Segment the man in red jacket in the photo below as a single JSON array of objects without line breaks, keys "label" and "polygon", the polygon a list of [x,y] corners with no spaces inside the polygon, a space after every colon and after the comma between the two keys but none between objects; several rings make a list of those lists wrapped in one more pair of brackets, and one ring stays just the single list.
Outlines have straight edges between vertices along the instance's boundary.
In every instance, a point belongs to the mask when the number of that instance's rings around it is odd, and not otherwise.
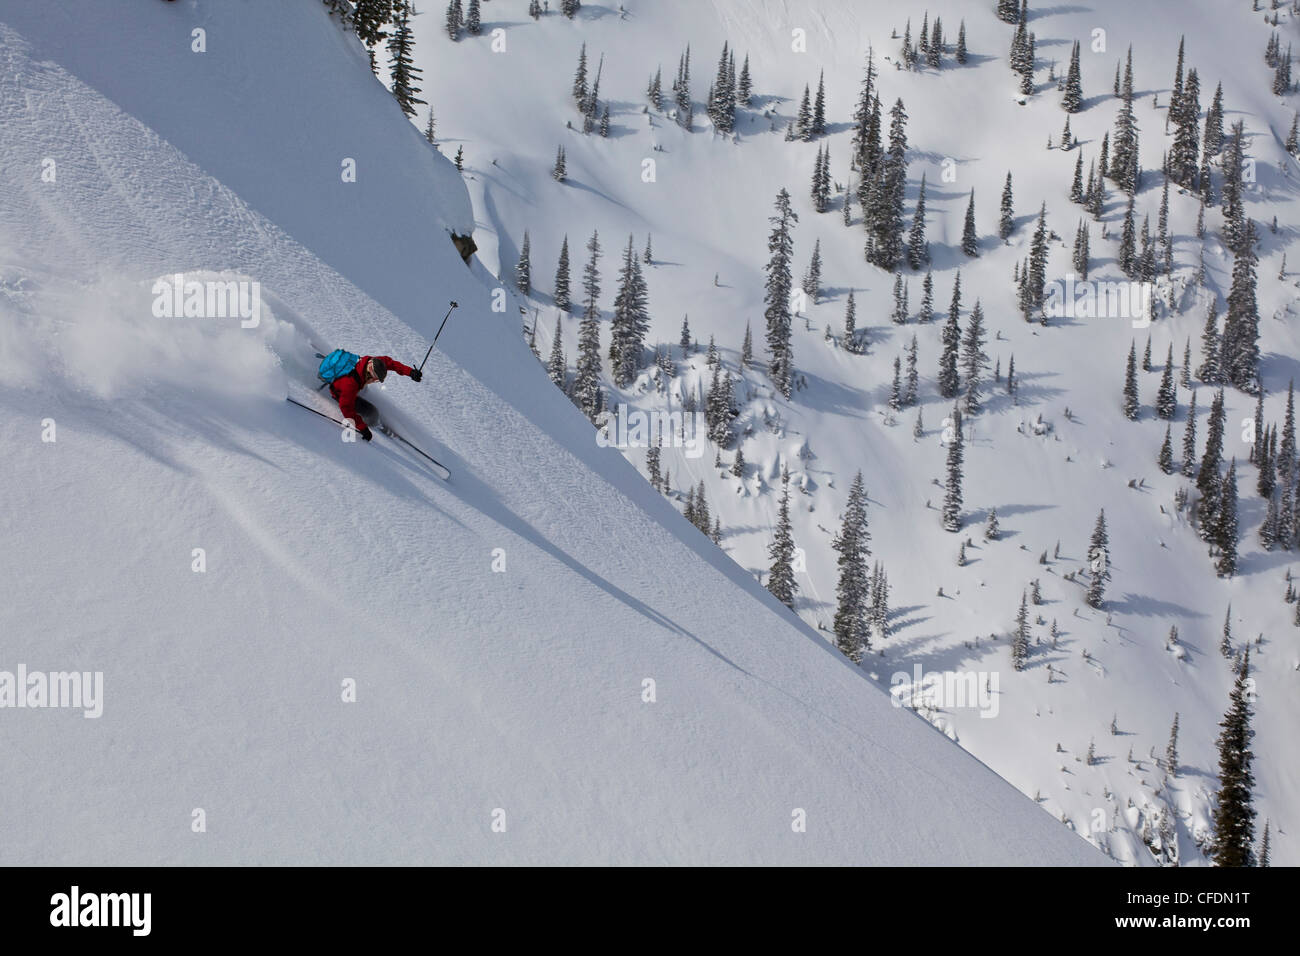
[{"label": "man in red jacket", "polygon": [[373,433],[357,410],[357,404],[367,408],[369,404],[359,397],[359,392],[368,385],[377,382],[382,383],[390,370],[409,377],[416,382],[421,382],[422,371],[399,362],[388,356],[362,356],[352,371],[334,380],[330,385],[330,394],[338,403],[344,419],[352,421],[363,440],[370,441]]}]

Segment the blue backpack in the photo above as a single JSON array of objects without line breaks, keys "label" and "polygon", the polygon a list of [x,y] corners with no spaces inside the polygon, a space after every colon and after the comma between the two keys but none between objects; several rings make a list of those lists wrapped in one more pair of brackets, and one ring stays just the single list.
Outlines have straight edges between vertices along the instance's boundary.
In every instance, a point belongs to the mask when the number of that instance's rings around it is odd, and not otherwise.
[{"label": "blue backpack", "polygon": [[318,377],[326,384],[331,384],[339,378],[353,372],[360,359],[360,355],[341,349],[336,349],[327,355],[323,356],[318,372]]}]

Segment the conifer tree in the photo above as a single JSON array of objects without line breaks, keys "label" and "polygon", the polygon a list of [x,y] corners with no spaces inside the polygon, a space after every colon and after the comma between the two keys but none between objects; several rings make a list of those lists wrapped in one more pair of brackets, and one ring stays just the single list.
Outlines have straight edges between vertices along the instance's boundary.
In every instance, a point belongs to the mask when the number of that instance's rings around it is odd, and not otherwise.
[{"label": "conifer tree", "polygon": [[737,83],[737,104],[743,106],[747,106],[751,104],[753,88],[748,56],[746,53]]},{"label": "conifer tree", "polygon": [[[383,28],[391,19],[393,11],[392,0],[355,0],[351,16],[351,24],[358,37],[366,47],[372,72],[376,71],[377,65],[374,53],[374,47],[389,36]],[[346,14],[341,12],[341,18],[347,19]]]},{"label": "conifer tree", "polygon": [[1188,414],[1184,432],[1182,451],[1181,472],[1186,477],[1194,477],[1196,470],[1196,394],[1194,390],[1189,403]]},{"label": "conifer tree", "polygon": [[1228,296],[1221,350],[1228,363],[1221,371],[1227,381],[1242,391],[1252,394],[1259,389],[1259,318],[1256,297],[1256,264],[1254,223],[1248,221],[1245,228],[1244,239],[1236,251],[1230,291]]},{"label": "conifer tree", "polygon": [[1062,104],[1067,113],[1076,113],[1081,110],[1083,101],[1081,85],[1080,62],[1080,43],[1076,40],[1072,48],[1070,61],[1065,82]]},{"label": "conifer tree", "polygon": [[1138,266],[1137,239],[1136,228],[1134,218],[1134,197],[1130,196],[1127,204],[1118,256],[1118,263],[1121,270],[1127,276],[1131,278],[1136,275]]},{"label": "conifer tree", "polygon": [[1131,343],[1130,351],[1127,363],[1125,383],[1123,393],[1123,412],[1126,418],[1136,421],[1140,413],[1138,390],[1136,351],[1135,343]]},{"label": "conifer tree", "polygon": [[965,217],[961,247],[964,254],[971,257],[978,256],[978,238],[975,225],[974,202],[974,190],[972,188]]},{"label": "conifer tree", "polygon": [[753,357],[752,336],[749,322],[747,322],[741,353],[741,369],[750,367],[753,362]]},{"label": "conifer tree", "polygon": [[1216,570],[1219,577],[1233,577],[1237,569],[1238,545],[1238,494],[1235,463],[1235,456],[1231,461],[1228,471],[1222,482],[1215,520],[1214,543],[1219,551]]},{"label": "conifer tree", "polygon": [[768,350],[770,354],[769,373],[778,390],[786,397],[790,397],[793,384],[793,352],[791,338],[790,294],[792,286],[791,261],[793,250],[790,226],[799,219],[792,209],[788,192],[783,188],[776,197],[776,214],[769,218],[773,226],[768,242],[769,260],[765,269],[767,276],[764,300]]},{"label": "conifer tree", "polygon": [[1212,296],[1202,336],[1202,362],[1196,373],[1198,379],[1207,384],[1218,384],[1222,379],[1219,361],[1221,346],[1220,338],[1217,328],[1217,300]]},{"label": "conifer tree", "polygon": [[826,135],[826,112],[825,93],[824,70],[819,78],[819,83],[812,111],[810,125],[810,134],[814,138]]},{"label": "conifer tree", "polygon": [[904,384],[902,400],[905,406],[915,405],[918,399],[919,374],[918,367],[918,345],[917,338],[914,333],[906,350],[907,356],[907,370]]},{"label": "conifer tree", "polygon": [[1099,514],[1089,545],[1087,554],[1090,570],[1089,584],[1085,600],[1088,605],[1094,608],[1102,607],[1105,588],[1110,578],[1109,541],[1103,508]]},{"label": "conifer tree", "polygon": [[844,338],[847,350],[852,353],[860,352],[856,325],[856,311],[854,294],[851,289],[847,298],[844,322]]},{"label": "conifer tree", "polygon": [[647,290],[635,250],[634,237],[630,235],[625,251],[614,306],[611,339],[614,379],[619,387],[626,388],[634,381],[640,368],[644,341],[649,325]]},{"label": "conifer tree", "polygon": [[918,197],[908,242],[908,261],[911,268],[916,271],[928,259],[927,244],[925,238],[925,200],[926,178],[924,172],[919,187]]},{"label": "conifer tree", "polygon": [[795,548],[792,532],[789,505],[790,494],[788,469],[783,469],[782,476],[783,487],[774,539],[769,547],[770,567],[767,588],[776,598],[793,611],[794,597],[798,590],[798,584],[794,577],[793,563]]},{"label": "conifer tree", "polygon": [[868,605],[870,598],[867,559],[870,555],[867,503],[861,471],[858,471],[851,485],[840,531],[831,546],[838,554],[837,608],[833,626],[838,650],[857,664],[870,645],[867,623]]},{"label": "conifer tree", "polygon": [[961,332],[958,320],[960,305],[960,273],[958,272],[954,281],[953,296],[946,323],[942,331],[942,348],[938,378],[938,386],[941,397],[952,398],[956,396],[959,388],[958,365],[958,355],[961,339]]},{"label": "conifer tree", "polygon": [[987,368],[989,356],[982,350],[986,339],[981,305],[978,298],[970,315],[963,340],[961,361],[966,381],[965,412],[968,416],[975,414],[980,410],[982,403],[983,376]]},{"label": "conifer tree", "polygon": [[1087,281],[1090,267],[1090,232],[1086,221],[1080,220],[1076,235],[1072,257],[1072,263],[1076,272],[1081,280]]},{"label": "conifer tree", "polygon": [[962,526],[962,469],[964,457],[963,446],[962,419],[960,409],[954,404],[950,424],[952,435],[947,451],[945,495],[942,514],[942,525],[948,532],[958,532]]},{"label": "conifer tree", "polygon": [[1207,541],[1213,541],[1217,523],[1221,478],[1220,471],[1222,459],[1225,419],[1223,389],[1218,389],[1213,400],[1208,420],[1206,446],[1197,474],[1197,488],[1201,496],[1199,511],[1201,537]]},{"label": "conifer tree", "polygon": [[436,144],[435,121],[434,113],[431,106],[427,112],[427,122],[425,130],[425,138],[431,145]]},{"label": "conifer tree", "polygon": [[1005,240],[1014,232],[1014,218],[1012,192],[1012,174],[1008,170],[1001,198],[999,230],[999,237]]},{"label": "conifer tree", "polygon": [[801,287],[810,298],[815,305],[821,293],[820,285],[822,262],[820,251],[820,242],[818,238],[815,242],[813,253],[803,279]]},{"label": "conifer tree", "polygon": [[552,177],[559,182],[564,182],[567,176],[565,151],[562,145],[557,148],[556,160],[552,172]]},{"label": "conifer tree", "polygon": [[389,63],[392,93],[406,116],[415,116],[417,104],[426,104],[417,95],[422,89],[415,84],[421,79],[422,70],[414,65],[413,56],[414,37],[410,26],[411,6],[409,0],[393,0],[392,13],[393,30],[388,39]]},{"label": "conifer tree", "polygon": [[579,331],[579,350],[573,387],[573,399],[593,423],[601,410],[600,373],[600,312],[598,304],[600,289],[598,262],[601,253],[597,234],[595,230],[587,245],[590,257],[583,274],[584,312]]},{"label": "conifer tree", "polygon": [[1029,635],[1027,601],[1026,593],[1022,592],[1022,601],[1016,617],[1016,628],[1012,637],[1011,652],[1013,667],[1016,671],[1022,671],[1027,660],[1029,649]]},{"label": "conifer tree", "polygon": [[553,337],[552,348],[547,367],[548,375],[553,383],[563,391],[565,385],[567,366],[562,346],[562,332],[561,319],[557,316]]},{"label": "conifer tree", "polygon": [[1256,814],[1253,804],[1254,775],[1253,770],[1254,755],[1250,748],[1252,711],[1251,707],[1249,647],[1247,647],[1240,667],[1237,671],[1228,709],[1219,725],[1221,729],[1217,744],[1219,753],[1219,786],[1214,814],[1214,847],[1212,857],[1215,865],[1223,867],[1244,867],[1253,865],[1254,825]]},{"label": "conifer tree", "polygon": [[480,0],[468,0],[465,15],[465,26],[467,33],[473,36],[479,35],[481,31],[481,19]]},{"label": "conifer tree", "polygon": [[586,47],[585,42],[581,45],[578,62],[572,87],[572,96],[581,110],[588,99],[588,69]]},{"label": "conifer tree", "polygon": [[1170,344],[1164,369],[1158,391],[1156,403],[1156,413],[1159,418],[1170,420],[1174,418],[1177,409],[1176,390],[1173,374],[1172,344]]},{"label": "conifer tree", "polygon": [[1164,474],[1172,474],[1174,469],[1171,439],[1171,426],[1167,424],[1166,433],[1157,458],[1158,465]]},{"label": "conifer tree", "polygon": [[892,319],[895,324],[905,324],[909,313],[908,302],[908,289],[901,274],[895,274],[895,279],[893,291],[895,304]]},{"label": "conifer tree", "polygon": [[464,25],[464,19],[463,8],[461,0],[450,0],[445,19],[445,27],[449,38],[456,42],[459,38],[460,32]]},{"label": "conifer tree", "polygon": [[1179,716],[1176,711],[1171,728],[1169,741],[1166,748],[1165,757],[1165,771],[1168,776],[1177,777],[1179,767],[1177,746],[1178,744]]},{"label": "conifer tree", "polygon": [[530,241],[528,231],[525,230],[515,270],[515,286],[522,296],[528,296],[531,291]]}]

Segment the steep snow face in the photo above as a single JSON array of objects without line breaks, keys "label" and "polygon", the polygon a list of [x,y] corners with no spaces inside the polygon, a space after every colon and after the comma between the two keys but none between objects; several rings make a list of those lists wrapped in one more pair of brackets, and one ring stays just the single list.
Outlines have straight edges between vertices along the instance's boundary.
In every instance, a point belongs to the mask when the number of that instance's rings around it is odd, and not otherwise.
[{"label": "steep snow face", "polygon": [[[795,477],[794,538],[806,557],[795,609],[808,624],[831,627],[837,570],[832,544],[852,476],[861,468],[869,495],[873,554],[889,571],[893,633],[862,666],[869,681],[900,688],[899,698],[1120,861],[1157,863],[1143,843],[1169,814],[1182,863],[1202,862],[1218,768],[1214,745],[1233,673],[1217,649],[1229,604],[1236,649],[1253,642],[1259,830],[1271,820],[1273,861],[1300,862],[1288,832],[1300,803],[1292,730],[1300,721],[1295,606],[1281,601],[1294,553],[1262,551],[1256,534],[1265,514],[1246,455],[1254,398],[1228,390],[1226,459],[1236,456],[1242,504],[1240,573],[1224,581],[1173,495],[1189,481],[1155,466],[1165,427],[1152,410],[1169,347],[1180,372],[1186,342],[1200,365],[1200,335],[1211,296],[1223,314],[1233,261],[1220,236],[1221,206],[1206,209],[1206,241],[1196,238],[1197,196],[1173,187],[1169,198],[1175,274],[1157,281],[1156,323],[1144,329],[1125,316],[1027,325],[1018,313],[1011,276],[1025,259],[1040,204],[1052,234],[1047,277],[1062,282],[1071,270],[1070,239],[1086,213],[1067,198],[1080,149],[1086,173],[1115,122],[1114,70],[1132,44],[1143,182],[1135,214],[1157,231],[1165,126],[1180,32],[1186,35],[1186,67],[1199,70],[1202,113],[1222,81],[1227,121],[1244,120],[1251,176],[1244,203],[1260,229],[1259,293],[1266,421],[1281,423],[1288,381],[1297,374],[1296,257],[1278,279],[1295,228],[1296,164],[1283,147],[1297,98],[1270,95],[1271,71],[1260,58],[1272,28],[1248,4],[1107,2],[1029,10],[1038,52],[1035,94],[1021,97],[1006,58],[1014,29],[994,18],[991,3],[896,6],[831,0],[633,0],[586,8],[573,20],[494,11],[481,36],[449,40],[440,14],[418,18],[416,55],[444,154],[463,149],[483,263],[509,277],[529,231],[538,352],[549,355],[555,320],[552,280],[562,238],[568,236],[575,290],[593,229],[603,241],[604,316],[609,319],[619,252],[631,235],[639,252],[651,236],[649,346],[671,351],[676,377],[649,371],[625,391],[605,383],[611,402],[645,414],[675,411],[710,385],[703,349],[712,338],[737,382],[745,477],[731,476],[732,451],[663,449],[676,507],[702,479],[728,555],[755,576],[766,576],[783,466]],[[808,194],[817,150],[828,146],[833,180],[856,190],[859,175],[848,168],[854,114],[868,48],[874,49],[883,112],[901,97],[908,115],[907,225],[925,175],[936,321],[917,324],[923,273],[902,268],[911,301],[907,325],[891,323],[893,276],[864,263],[861,208],[845,228],[841,191],[819,215]],[[963,330],[977,299],[985,312],[990,383],[984,410],[967,421],[963,530],[955,536],[939,526],[951,403],[937,393],[940,331],[960,269]],[[794,364],[806,386],[785,401],[764,374],[764,269],[774,196],[784,187],[794,196],[796,284],[820,239],[823,295],[794,320]],[[755,105],[738,113],[734,137],[714,133],[704,108],[724,41],[753,74]],[[1092,279],[1114,282],[1125,195],[1108,181],[1103,223],[1091,222]],[[1083,604],[1088,537],[1103,507],[1110,526],[1111,582],[1102,611]],[[581,44],[610,112],[610,136],[584,135],[571,92]],[[647,83],[659,69],[665,101],[688,44],[695,131],[646,106]],[[942,69],[900,70],[900,37],[940,15],[949,47]],[[825,72],[829,135],[815,142],[785,142],[785,128]],[[1073,41],[1080,40],[1084,111],[1068,116],[1076,148],[1058,150],[1066,118],[1052,74],[1064,75]],[[1007,633],[1034,578],[1045,602],[1031,609],[1033,644],[1028,670],[1011,669]],[[917,336],[920,407],[889,413],[892,368]],[[1142,420],[1127,422],[1119,406],[1129,343],[1141,354],[1150,335],[1153,366],[1140,374]],[[912,693],[913,684],[956,676],[987,688],[998,707],[964,705],[948,693]],[[844,312],[851,289],[870,354],[842,349]],[[1005,243],[997,238],[999,195],[1012,171],[1015,230]],[[1167,781],[1159,765],[1176,712],[1183,772]],[[965,212],[973,190],[980,256],[960,251]],[[1194,380],[1199,455],[1213,389]],[[1191,391],[1180,386],[1171,442],[1178,460]],[[564,317],[561,336],[571,370],[577,347],[577,316]],[[676,348],[684,315],[701,350],[687,358]],[[950,50],[963,21],[971,61],[958,68]],[[740,368],[740,347],[748,323],[759,367]],[[1282,46],[1297,39],[1295,18],[1279,10]],[[567,182],[550,177],[557,147],[566,151]],[[995,508],[1004,534],[986,542],[982,527]],[[1004,377],[1013,356],[1020,390],[1008,396]],[[645,472],[645,448],[629,447],[625,456]],[[461,77],[473,77],[474,97],[459,96]],[[969,536],[966,565],[957,567],[958,546]],[[1203,249],[1206,282],[1195,284]]]},{"label": "steep snow face", "polygon": [[[0,709],[0,857],[5,863],[578,862],[1096,864],[1102,857],[981,764],[889,701],[676,515],[551,387],[520,337],[516,307],[494,313],[488,272],[462,264],[447,237],[470,227],[468,197],[449,164],[424,145],[365,66],[360,48],[311,0],[287,4],[47,4],[0,13],[0,167],[11,184],[0,198],[0,431],[6,460],[0,676],[86,672],[95,704],[60,693]],[[392,376],[374,399],[403,432],[452,468],[444,485],[388,440],[347,445],[334,427],[282,401],[287,389],[309,390],[314,350],[336,345],[418,359],[450,297],[461,304],[418,384]],[[229,283],[260,303],[255,315],[166,316],[170,281]],[[354,158],[356,182],[339,178]]]}]

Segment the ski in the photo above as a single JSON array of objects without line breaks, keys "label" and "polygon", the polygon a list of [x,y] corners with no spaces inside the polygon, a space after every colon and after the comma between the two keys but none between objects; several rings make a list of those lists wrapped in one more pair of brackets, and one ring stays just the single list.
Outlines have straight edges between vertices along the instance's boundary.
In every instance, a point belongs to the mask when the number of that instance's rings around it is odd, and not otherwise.
[{"label": "ski", "polygon": [[[419,448],[413,443],[394,431],[381,420],[376,423],[376,428],[385,436],[399,441],[421,456],[429,463],[434,474],[445,482],[449,482],[451,477],[450,471],[442,464]],[[286,395],[286,401],[328,420],[342,427],[347,427],[344,422],[309,406]]]}]

